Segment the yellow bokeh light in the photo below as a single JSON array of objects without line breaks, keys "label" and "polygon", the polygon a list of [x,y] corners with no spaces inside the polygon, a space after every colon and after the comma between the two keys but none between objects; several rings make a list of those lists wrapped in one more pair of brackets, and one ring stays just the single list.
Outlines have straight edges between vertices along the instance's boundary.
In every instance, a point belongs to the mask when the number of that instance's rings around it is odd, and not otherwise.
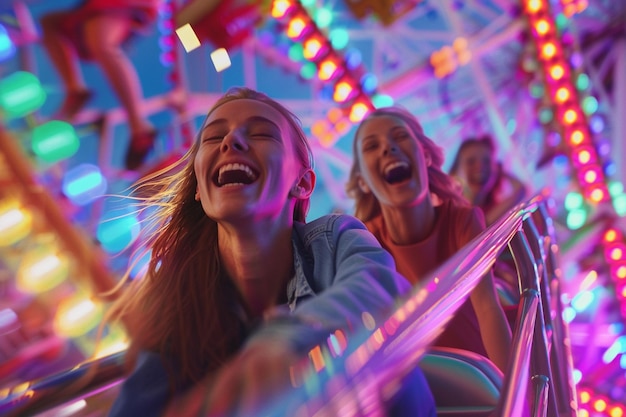
[{"label": "yellow bokeh light", "polygon": [[553,57],[556,53],[556,47],[553,42],[549,42],[545,44],[544,44],[541,51],[541,56],[545,59],[549,59]]},{"label": "yellow bokeh light", "polygon": [[592,201],[597,203],[601,201],[605,198],[605,193],[600,189],[595,189],[591,192],[590,197],[590,198]]},{"label": "yellow bokeh light", "polygon": [[570,142],[574,145],[578,145],[582,143],[585,137],[582,131],[578,130],[577,130],[573,132],[572,133],[570,137]]},{"label": "yellow bokeh light", "polygon": [[317,56],[321,49],[323,45],[319,38],[310,38],[304,43],[303,48],[303,55],[306,59],[311,60]]},{"label": "yellow bokeh light", "polygon": [[102,306],[98,303],[94,302],[86,296],[81,294],[77,294],[60,302],[54,321],[54,326],[56,331],[61,335],[67,337],[78,337],[88,332],[96,327],[102,318]]},{"label": "yellow bokeh light", "polygon": [[610,229],[606,231],[604,235],[604,240],[607,242],[611,242],[615,241],[617,237],[617,232],[614,230],[616,229]]},{"label": "yellow bokeh light", "polygon": [[550,25],[545,19],[541,19],[535,24],[535,28],[540,35],[545,35],[550,29]]},{"label": "yellow bokeh light", "polygon": [[338,68],[337,64],[331,60],[325,60],[320,64],[318,72],[318,78],[323,81],[330,80],[333,76],[337,72]]},{"label": "yellow bokeh light", "polygon": [[568,124],[570,124],[575,123],[578,118],[577,112],[575,110],[569,109],[564,113],[563,118],[564,122]]},{"label": "yellow bokeh light", "polygon": [[589,162],[591,158],[591,156],[590,152],[586,150],[583,150],[578,153],[578,162],[582,164],[585,164]]},{"label": "yellow bokeh light", "polygon": [[591,396],[589,392],[585,390],[581,390],[579,393],[579,396],[581,404],[585,404],[589,402],[591,398]]},{"label": "yellow bokeh light", "polygon": [[622,259],[623,255],[623,250],[620,248],[618,247],[611,250],[610,254],[610,258],[615,261]]},{"label": "yellow bokeh light", "polygon": [[369,111],[369,107],[366,104],[358,102],[352,106],[350,113],[349,118],[351,122],[356,123],[360,122],[367,115]]},{"label": "yellow bokeh light", "polygon": [[280,19],[285,16],[285,15],[293,5],[292,1],[286,0],[274,0],[272,6],[271,13],[272,17],[277,18],[275,19]]},{"label": "yellow bokeh light", "polygon": [[610,417],[623,417],[624,415],[624,409],[618,406],[617,406],[610,408],[609,413]]},{"label": "yellow bokeh light", "polygon": [[335,90],[333,96],[333,100],[340,103],[346,101],[352,94],[354,90],[353,86],[349,82],[341,81],[335,86]]},{"label": "yellow bokeh light", "polygon": [[32,229],[33,221],[31,211],[23,208],[17,200],[12,199],[0,201],[0,236],[3,236],[0,240],[0,247],[6,247],[15,244],[29,235]]},{"label": "yellow bokeh light", "polygon": [[594,401],[593,406],[596,411],[601,412],[607,409],[607,405],[606,401],[602,399],[597,399],[599,400]]},{"label": "yellow bokeh light", "polygon": [[528,11],[532,13],[536,13],[537,12],[542,8],[543,4],[542,0],[530,0],[526,2],[526,3]]},{"label": "yellow bokeh light", "polygon": [[570,92],[568,88],[564,87],[561,87],[556,91],[555,96],[557,102],[562,103],[566,101],[570,98]]},{"label": "yellow bokeh light", "polygon": [[289,38],[294,39],[300,37],[303,33],[307,26],[307,24],[303,17],[295,17],[289,22],[286,33]]},{"label": "yellow bokeh light", "polygon": [[550,76],[555,80],[559,80],[563,77],[565,72],[563,67],[560,65],[555,65],[550,68]]},{"label": "yellow bokeh light", "polygon": [[596,182],[598,175],[596,171],[594,170],[588,170],[584,175],[584,179],[586,183],[590,184]]},{"label": "yellow bokeh light", "polygon": [[70,264],[68,257],[64,254],[58,252],[56,247],[45,245],[37,248],[27,253],[20,262],[17,272],[16,281],[17,288],[26,293],[37,294],[43,293],[56,287],[66,280],[69,276]]}]

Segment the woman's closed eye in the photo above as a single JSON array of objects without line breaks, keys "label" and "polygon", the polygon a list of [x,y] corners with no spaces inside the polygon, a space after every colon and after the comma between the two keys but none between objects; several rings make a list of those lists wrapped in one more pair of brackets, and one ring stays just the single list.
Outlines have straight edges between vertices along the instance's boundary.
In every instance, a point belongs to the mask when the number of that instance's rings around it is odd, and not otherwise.
[{"label": "woman's closed eye", "polygon": [[202,138],[202,142],[207,142],[222,141],[224,137],[223,135],[216,135],[212,136],[209,136]]},{"label": "woman's closed eye", "polygon": [[378,143],[375,141],[366,141],[362,146],[362,150],[365,151],[370,151],[374,150],[378,147]]},{"label": "woman's closed eye", "polygon": [[409,136],[408,132],[403,131],[400,131],[395,133],[394,132],[393,138],[396,142],[410,138],[410,134]]},{"label": "woman's closed eye", "polygon": [[255,138],[262,138],[275,139],[275,135],[273,133],[265,132],[255,132],[250,134],[250,137]]}]

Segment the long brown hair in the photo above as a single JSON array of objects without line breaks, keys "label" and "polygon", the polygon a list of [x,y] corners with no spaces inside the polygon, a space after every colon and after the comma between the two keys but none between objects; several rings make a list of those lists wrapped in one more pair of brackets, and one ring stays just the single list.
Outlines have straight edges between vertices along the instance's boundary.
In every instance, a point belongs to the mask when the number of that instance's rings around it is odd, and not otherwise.
[{"label": "long brown hair", "polygon": [[[208,372],[218,369],[240,346],[243,340],[245,325],[236,307],[241,305],[240,296],[221,266],[217,239],[217,223],[206,215],[200,203],[195,200],[197,181],[194,170],[194,159],[199,147],[199,133],[192,146],[179,161],[166,169],[169,175],[158,172],[136,184],[135,191],[150,190],[150,195],[141,198],[140,208],[156,208],[155,212],[148,218],[149,232],[143,247],[152,251],[147,273],[129,285],[112,307],[111,317],[124,320],[132,341],[127,355],[132,359],[139,350],[152,350],[170,358],[172,365],[180,369],[175,377],[194,382]],[[214,104],[207,116],[224,103],[239,99],[252,99],[266,103],[281,113],[290,124],[296,153],[303,167],[312,168],[312,153],[298,118],[283,106],[264,94],[247,88],[232,88]],[[304,222],[309,206],[309,200],[299,199],[296,204],[293,216],[295,221]]]},{"label": "long brown hair", "polygon": [[363,221],[367,221],[379,215],[381,211],[380,204],[373,193],[363,193],[358,183],[361,169],[359,163],[357,143],[358,134],[363,125],[371,118],[381,116],[391,116],[403,120],[422,146],[424,152],[431,156],[431,165],[427,168],[429,189],[443,201],[451,200],[456,204],[467,206],[468,204],[461,194],[459,188],[449,175],[442,170],[444,155],[442,148],[424,134],[423,128],[412,114],[402,107],[394,106],[376,109],[361,122],[355,133],[353,141],[353,161],[348,181],[346,185],[347,194],[355,200],[355,216]]}]

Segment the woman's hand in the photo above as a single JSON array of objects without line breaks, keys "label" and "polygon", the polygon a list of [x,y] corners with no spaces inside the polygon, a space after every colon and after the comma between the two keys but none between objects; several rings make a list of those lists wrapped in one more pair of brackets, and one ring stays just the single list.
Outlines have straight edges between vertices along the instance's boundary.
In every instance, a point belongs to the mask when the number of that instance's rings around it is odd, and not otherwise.
[{"label": "woman's hand", "polygon": [[167,409],[165,416],[254,416],[261,415],[260,410],[266,410],[272,399],[276,399],[291,387],[290,369],[299,359],[290,347],[281,342],[269,341],[256,341],[246,347],[214,376],[193,387],[188,393],[174,401]]}]

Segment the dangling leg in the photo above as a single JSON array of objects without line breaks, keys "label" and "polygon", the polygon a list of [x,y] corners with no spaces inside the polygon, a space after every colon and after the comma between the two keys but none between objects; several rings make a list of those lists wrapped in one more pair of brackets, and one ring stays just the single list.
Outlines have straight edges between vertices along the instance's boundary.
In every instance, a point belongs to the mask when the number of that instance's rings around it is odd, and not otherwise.
[{"label": "dangling leg", "polygon": [[143,115],[141,108],[143,97],[142,87],[135,68],[133,64],[122,49],[122,44],[127,38],[131,30],[132,21],[126,16],[122,14],[105,14],[92,17],[85,23],[85,42],[92,56],[102,69],[126,112],[131,133],[131,141],[126,162],[127,168],[134,169],[140,166],[143,160],[152,147],[156,136],[156,130]]},{"label": "dangling leg", "polygon": [[41,23],[43,34],[42,39],[43,45],[47,52],[51,62],[58,72],[64,86],[66,94],[65,98],[55,118],[71,121],[74,117],[87,102],[91,96],[91,93],[86,86],[80,67],[79,60],[75,47],[67,37],[62,33],[61,28],[65,21],[70,17],[72,12],[59,12],[46,15],[41,19]]}]

